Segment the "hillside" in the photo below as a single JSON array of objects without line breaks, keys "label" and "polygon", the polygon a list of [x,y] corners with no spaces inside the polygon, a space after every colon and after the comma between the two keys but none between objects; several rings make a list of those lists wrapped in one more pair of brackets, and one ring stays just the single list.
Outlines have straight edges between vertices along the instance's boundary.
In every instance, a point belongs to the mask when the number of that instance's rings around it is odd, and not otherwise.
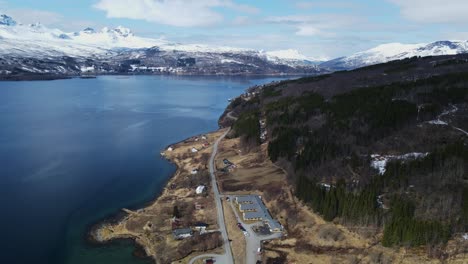
[{"label": "hillside", "polygon": [[[221,126],[233,125],[232,137],[241,137],[245,146],[253,152],[258,144],[267,143],[269,158],[288,172],[288,178],[295,195],[326,220],[337,222],[350,226],[376,227],[384,233],[381,241],[384,246],[400,246],[415,247],[429,244],[433,257],[444,258],[444,245],[451,238],[460,237],[461,233],[468,232],[468,96],[468,54],[405,59],[348,71],[275,83],[251,88],[243,95],[233,100],[219,121]],[[239,117],[235,122],[232,116]]]}]

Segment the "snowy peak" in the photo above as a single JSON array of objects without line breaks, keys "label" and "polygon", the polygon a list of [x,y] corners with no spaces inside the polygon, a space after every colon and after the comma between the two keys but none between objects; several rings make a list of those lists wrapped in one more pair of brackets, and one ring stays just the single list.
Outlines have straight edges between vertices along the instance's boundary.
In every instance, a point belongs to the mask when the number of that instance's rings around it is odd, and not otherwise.
[{"label": "snowy peak", "polygon": [[5,74],[45,73],[50,74],[79,74],[83,72],[118,73],[148,72],[155,73],[220,74],[298,74],[316,73],[320,70],[303,55],[295,50],[289,50],[275,51],[266,53],[258,50],[196,44],[183,44],[170,42],[162,38],[148,38],[135,36],[130,29],[120,26],[113,28],[103,28],[99,30],[89,27],[79,31],[70,33],[57,29],[52,29],[39,23],[28,25],[17,23],[7,16],[2,16],[2,25],[7,24],[12,26],[0,26],[0,56],[8,62],[0,65],[0,78]]},{"label": "snowy peak", "polygon": [[134,35],[130,29],[120,26],[119,26],[112,30],[115,32],[115,33],[123,37],[134,36]]},{"label": "snowy peak", "polygon": [[450,49],[458,49],[459,47],[456,43],[449,41],[438,41],[431,43],[427,45],[423,48],[419,48],[422,49],[439,49],[445,47],[446,47]]},{"label": "snowy peak", "polygon": [[9,26],[13,26],[17,25],[17,22],[11,17],[4,14],[3,14],[1,15],[0,16],[0,25]]},{"label": "snowy peak", "polygon": [[86,34],[93,34],[97,32],[92,28],[88,27],[82,30],[82,32]]},{"label": "snowy peak", "polygon": [[272,58],[272,57],[280,59],[293,60],[308,60],[308,58],[304,55],[299,52],[299,51],[292,49],[287,49],[285,50],[270,51],[266,52],[267,57]]},{"label": "snowy peak", "polygon": [[134,36],[134,35],[130,29],[120,26],[117,27],[113,29],[111,29],[107,27],[102,28],[99,32],[94,29],[95,28],[88,27],[79,32],[78,32],[73,35],[88,34],[107,34],[116,35],[122,37]]},{"label": "snowy peak", "polygon": [[[59,51],[66,54],[73,50],[74,55],[79,50],[87,50],[94,52],[106,53],[115,51],[119,52],[121,48],[128,49],[145,49],[156,47],[162,51],[195,53],[204,54],[210,53],[221,54],[242,54],[248,56],[253,56],[277,65],[282,65],[297,66],[314,64],[307,57],[295,50],[290,49],[266,52],[248,49],[236,48],[221,46],[213,46],[198,44],[186,44],[172,43],[162,39],[135,36],[131,30],[122,26],[111,28],[105,27],[99,30],[89,27],[77,32],[71,33],[64,32],[58,29],[51,29],[39,23],[26,26],[26,25],[17,24],[11,17],[4,15],[2,17],[3,24],[12,25],[9,27],[0,27],[0,38],[7,39],[11,41],[18,42],[23,47],[21,50],[23,55],[34,50],[34,54],[40,54],[37,52],[39,44],[45,50],[52,48],[53,45],[53,51]],[[15,43],[8,46],[3,42],[3,48],[0,42],[0,49],[7,53]],[[97,55],[88,53],[82,56]],[[27,42],[34,45],[26,45]],[[33,46],[37,48],[32,49]]]},{"label": "snowy peak", "polygon": [[389,61],[396,60],[418,56],[424,57],[427,56],[452,55],[468,52],[468,41],[439,41],[431,43],[411,44],[392,43],[380,45],[374,48],[345,57],[338,58],[321,64],[321,66],[337,70],[344,69],[351,69],[375,64],[384,63]]}]

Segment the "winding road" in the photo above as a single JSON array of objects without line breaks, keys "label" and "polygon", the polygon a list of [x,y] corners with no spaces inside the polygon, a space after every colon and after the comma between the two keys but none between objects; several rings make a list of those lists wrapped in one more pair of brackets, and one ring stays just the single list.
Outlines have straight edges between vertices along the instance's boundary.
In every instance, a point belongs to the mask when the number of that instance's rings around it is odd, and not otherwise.
[{"label": "winding road", "polygon": [[209,162],[209,169],[214,197],[216,205],[218,221],[219,229],[221,231],[222,237],[224,244],[225,253],[221,255],[213,254],[206,254],[198,256],[190,260],[189,264],[193,263],[197,260],[203,258],[208,258],[212,257],[215,258],[217,263],[222,264],[233,264],[233,257],[230,243],[228,237],[224,220],[224,214],[219,191],[218,186],[215,175],[215,167],[214,163],[215,159],[218,149],[219,142],[227,135],[230,130],[229,129],[219,137],[215,142],[213,146],[213,150]]},{"label": "winding road", "polygon": [[239,118],[232,115],[232,111],[231,111],[227,113],[226,117],[227,117],[235,121]]}]

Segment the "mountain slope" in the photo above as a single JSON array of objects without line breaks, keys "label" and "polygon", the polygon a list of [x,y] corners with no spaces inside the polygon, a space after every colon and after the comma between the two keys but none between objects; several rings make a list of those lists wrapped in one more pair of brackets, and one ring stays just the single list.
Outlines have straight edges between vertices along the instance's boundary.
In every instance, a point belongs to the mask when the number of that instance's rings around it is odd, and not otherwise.
[{"label": "mountain slope", "polygon": [[468,53],[468,41],[439,41],[427,44],[406,44],[396,43],[384,44],[368,50],[356,53],[352,55],[331,60],[320,64],[321,67],[337,70],[341,70],[352,69],[375,64],[388,62],[394,60],[399,60],[416,56],[426,57],[427,56],[452,55],[464,53]]},{"label": "mountain slope", "polygon": [[[262,142],[261,150],[267,148],[269,158],[288,173],[294,194],[327,221],[376,230],[376,238],[386,247],[413,247],[428,245],[430,257],[440,257],[442,261],[457,250],[445,246],[450,239],[458,250],[463,250],[468,241],[461,242],[460,234],[468,231],[468,91],[468,54],[405,59],[361,68],[350,71],[274,83],[267,85],[252,87],[246,94],[233,100],[220,121],[220,125],[233,127],[232,137],[240,136],[243,141],[242,145],[254,150]],[[309,241],[300,236],[301,231],[290,225],[287,232],[304,248],[313,248]],[[239,119],[227,118],[227,113]]]},{"label": "mountain slope", "polygon": [[97,31],[91,28],[87,28],[81,31],[69,33],[56,29],[50,29],[39,23],[27,25],[20,24],[10,17],[5,15],[0,15],[0,53],[1,57],[0,74],[4,79],[14,75],[43,74],[77,75],[84,71],[95,74],[124,73],[166,73],[189,74],[314,74],[320,72],[317,66],[312,63],[304,56],[293,50],[286,52],[269,52],[227,47],[218,47],[196,44],[182,44],[172,43],[166,40],[138,37],[130,30],[120,26],[113,29],[107,28]]}]

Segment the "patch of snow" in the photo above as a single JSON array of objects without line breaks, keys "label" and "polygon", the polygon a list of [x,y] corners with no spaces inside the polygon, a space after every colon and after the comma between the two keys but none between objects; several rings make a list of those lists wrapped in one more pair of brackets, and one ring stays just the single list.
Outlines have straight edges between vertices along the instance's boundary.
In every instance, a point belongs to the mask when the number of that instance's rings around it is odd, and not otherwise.
[{"label": "patch of snow", "polygon": [[427,122],[427,123],[435,125],[448,125],[448,123],[439,119],[435,120],[432,120]]},{"label": "patch of snow", "polygon": [[95,67],[93,66],[83,66],[80,68],[81,72],[91,72],[95,70]]},{"label": "patch of snow", "polygon": [[424,153],[412,152],[414,153],[409,153],[401,155],[386,155],[372,154],[371,157],[371,162],[370,166],[375,169],[378,170],[380,175],[383,175],[386,171],[386,165],[387,165],[389,161],[396,160],[403,160],[401,161],[409,160],[413,160],[426,157],[429,153]]},{"label": "patch of snow", "polygon": [[299,52],[299,51],[292,49],[286,49],[288,50],[283,50],[271,51],[265,52],[266,55],[269,60],[280,59],[284,59],[291,60],[289,59],[296,60],[308,60],[308,58],[304,55]]},{"label": "patch of snow", "polygon": [[453,126],[454,129],[459,131],[463,133],[467,136],[468,136],[468,132],[460,128],[456,127]]},{"label": "patch of snow", "polygon": [[236,60],[230,59],[223,59],[222,58],[221,63],[225,64],[223,63],[232,63],[241,64],[243,63]]}]

